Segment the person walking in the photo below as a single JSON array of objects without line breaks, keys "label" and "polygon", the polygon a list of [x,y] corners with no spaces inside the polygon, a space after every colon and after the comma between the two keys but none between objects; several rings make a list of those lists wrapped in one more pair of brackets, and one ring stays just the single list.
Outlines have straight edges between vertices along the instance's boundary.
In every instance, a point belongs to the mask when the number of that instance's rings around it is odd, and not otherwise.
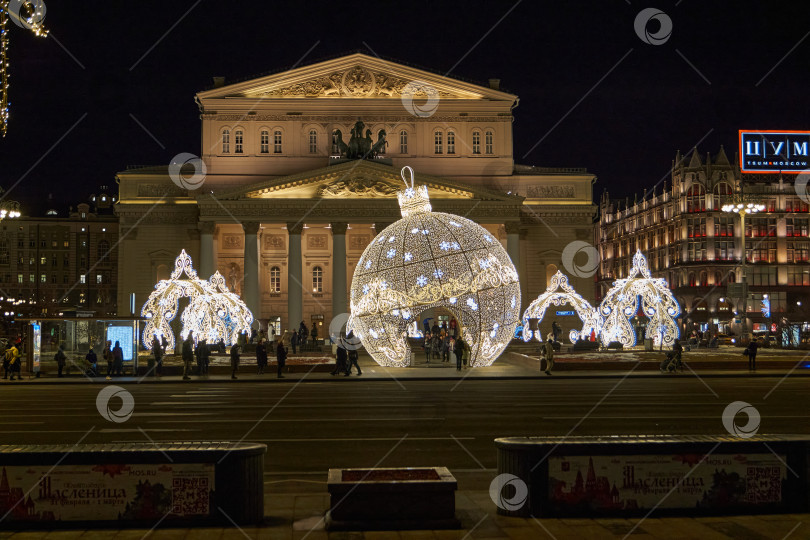
[{"label": "person walking", "polygon": [[549,338],[544,345],[545,350],[546,364],[545,374],[550,375],[554,365],[554,352],[553,339]]},{"label": "person walking", "polygon": [[116,341],[114,346],[112,350],[113,364],[113,374],[119,376],[123,376],[123,350],[120,344],[120,341]]},{"label": "person walking", "polygon": [[455,357],[457,371],[461,371],[462,367],[463,351],[463,343],[461,348],[459,348],[459,344],[455,339],[451,337],[450,342],[449,349],[451,357]]},{"label": "person walking", "polygon": [[107,380],[110,380],[113,373],[114,367],[113,365],[114,363],[113,355],[111,347],[112,343],[109,339],[105,344],[105,348],[102,355],[104,360],[106,360],[107,364]]},{"label": "person walking", "polygon": [[758,344],[755,338],[752,338],[747,348],[748,354],[749,367],[749,371],[756,371],[756,357],[758,349]]},{"label": "person walking", "polygon": [[240,360],[240,347],[238,343],[232,345],[230,352],[230,361],[232,370],[232,374],[231,379],[237,379],[236,375],[238,368]]},{"label": "person walking", "polygon": [[202,351],[202,347],[204,342],[201,339],[194,348],[194,356],[196,361],[197,367],[197,375],[202,377],[203,373],[203,366]]},{"label": "person walking", "polygon": [[283,340],[279,339],[276,349],[277,367],[277,378],[285,378],[282,373],[286,365],[287,351],[283,344]]},{"label": "person walking", "polygon": [[204,338],[200,343],[201,366],[203,375],[208,376],[209,370],[210,354],[210,350],[206,340]]},{"label": "person walking", "polygon": [[182,358],[184,366],[182,380],[189,380],[190,378],[191,367],[194,360],[192,337],[190,332],[187,337],[184,341],[182,347]]},{"label": "person walking", "polygon": [[315,345],[318,337],[318,331],[317,326],[314,322],[310,334],[311,338],[313,347],[313,349]]},{"label": "person walking", "polygon": [[348,358],[346,349],[344,347],[344,343],[341,338],[338,343],[336,355],[336,362],[334,370],[331,373],[333,376],[339,373],[344,373],[344,375],[348,376],[346,367]]},{"label": "person walking", "polygon": [[346,372],[347,375],[351,375],[352,371],[352,367],[356,367],[358,376],[363,375],[358,362],[359,355],[356,349],[353,347],[347,352],[348,360],[348,364]]},{"label": "person walking", "polygon": [[432,344],[432,338],[430,333],[426,331],[424,338],[424,349],[426,357],[426,364],[430,364]]},{"label": "person walking", "polygon": [[296,354],[296,349],[298,342],[298,335],[296,332],[292,332],[291,338],[290,340],[293,353],[294,354]]},{"label": "person walking", "polygon": [[445,331],[441,331],[443,336],[441,346],[442,362],[450,362],[450,344],[451,338]]},{"label": "person walking", "polygon": [[63,344],[60,344],[57,351],[54,356],[54,360],[56,361],[58,370],[58,376],[59,378],[63,377],[63,372],[66,362],[66,356],[63,349]]},{"label": "person walking", "polygon": [[301,321],[299,328],[299,345],[302,351],[305,349],[309,331],[304,321]]},{"label": "person walking", "polygon": [[463,347],[462,360],[463,365],[466,370],[469,363],[470,353],[470,349],[469,345],[460,338],[459,337],[459,341],[462,342]]},{"label": "person walking", "polygon": [[257,374],[263,374],[268,362],[268,357],[267,348],[263,339],[260,338],[256,346],[257,370]]},{"label": "person walking", "polygon": [[[12,343],[7,350],[5,354],[5,358],[8,364],[8,370],[10,374],[10,380],[15,380],[15,374],[19,374],[20,370],[20,353],[18,348],[16,344]],[[21,376],[18,375],[18,379],[22,381]]]}]

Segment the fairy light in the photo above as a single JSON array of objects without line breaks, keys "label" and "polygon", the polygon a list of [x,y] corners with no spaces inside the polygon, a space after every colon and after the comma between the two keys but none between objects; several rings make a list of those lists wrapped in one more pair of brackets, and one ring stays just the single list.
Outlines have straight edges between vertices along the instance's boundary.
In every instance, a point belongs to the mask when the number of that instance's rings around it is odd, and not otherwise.
[{"label": "fairy light", "polygon": [[170,324],[177,314],[180,298],[189,298],[190,302],[181,315],[182,326],[181,337],[184,339],[191,334],[195,343],[201,339],[205,339],[210,343],[216,343],[222,340],[227,345],[234,344],[243,331],[250,338],[253,315],[241,298],[227,288],[224,277],[217,271],[207,281],[199,278],[192,265],[191,258],[183,249],[175,261],[175,267],[169,279],[159,281],[140,312],[147,320],[142,340],[145,347],[150,350],[153,338],[166,337],[168,349],[173,349],[176,343]]},{"label": "fairy light", "polygon": [[646,329],[645,337],[653,340],[655,345],[671,346],[679,336],[679,329],[675,319],[681,314],[681,308],[671,291],[666,280],[662,278],[652,278],[647,261],[639,249],[633,258],[633,266],[627,278],[616,280],[600,305],[599,312],[604,321],[600,339],[605,346],[614,341],[620,342],[626,347],[634,346],[636,342],[636,334],[630,322],[640,308],[649,319]]},{"label": "fairy light", "polygon": [[351,286],[351,316],[347,325],[362,342],[367,351],[381,366],[404,367],[409,365],[411,352],[407,343],[408,328],[426,309],[443,308],[453,313],[460,326],[461,336],[470,348],[470,365],[474,367],[489,366],[495,361],[512,338],[519,321],[520,293],[517,271],[500,243],[494,240],[488,231],[473,221],[451,214],[433,212],[425,185],[415,186],[413,169],[404,166],[401,173],[407,188],[397,193],[402,219],[385,228],[365,250],[356,267]]},{"label": "fairy light", "polygon": [[5,138],[9,117],[9,81],[10,77],[8,52],[9,36],[8,22],[11,17],[19,17],[21,25],[29,29],[38,37],[47,37],[48,32],[42,24],[45,14],[45,4],[41,1],[30,1],[21,3],[21,9],[29,10],[27,14],[10,14],[9,9],[10,0],[0,0],[0,132]]},{"label": "fairy light", "polygon": [[[588,339],[592,331],[597,335],[601,332],[602,319],[598,311],[590,303],[577,293],[569,283],[567,276],[558,271],[551,279],[546,291],[530,304],[525,311],[522,318],[523,330],[523,340],[527,342],[532,339],[532,331],[529,326],[529,319],[538,319],[538,326],[545,315],[546,310],[551,306],[559,306],[567,304],[572,306],[583,323],[582,331],[572,329],[568,336],[572,344],[581,339]],[[534,336],[538,341],[544,341],[542,334],[538,331]]]}]

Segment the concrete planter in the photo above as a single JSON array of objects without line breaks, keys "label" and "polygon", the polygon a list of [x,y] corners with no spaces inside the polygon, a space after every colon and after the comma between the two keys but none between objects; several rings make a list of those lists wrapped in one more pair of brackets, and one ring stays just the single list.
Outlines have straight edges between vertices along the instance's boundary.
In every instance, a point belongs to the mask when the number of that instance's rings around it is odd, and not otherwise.
[{"label": "concrete planter", "polygon": [[446,467],[426,467],[422,468],[355,469],[330,469],[328,475],[328,488],[331,498],[330,509],[326,517],[326,525],[328,530],[385,530],[458,528],[461,524],[455,517],[455,495],[457,481]]}]

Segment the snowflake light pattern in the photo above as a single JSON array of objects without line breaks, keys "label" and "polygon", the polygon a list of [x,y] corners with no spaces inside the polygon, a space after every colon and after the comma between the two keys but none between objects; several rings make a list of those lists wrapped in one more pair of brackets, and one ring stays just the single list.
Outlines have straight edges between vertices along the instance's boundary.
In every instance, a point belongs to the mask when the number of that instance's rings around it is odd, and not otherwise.
[{"label": "snowflake light pattern", "polygon": [[[525,311],[522,318],[523,330],[523,340],[527,342],[533,338],[529,323],[530,319],[538,319],[538,327],[543,318],[549,306],[561,306],[567,304],[572,306],[583,323],[583,328],[579,331],[572,329],[568,336],[572,344],[581,339],[588,339],[592,330],[597,336],[601,331],[602,322],[599,312],[590,303],[577,293],[569,283],[567,276],[558,271],[551,279],[546,291],[531,303]],[[545,340],[539,331],[533,336],[540,342]]]},{"label": "snowflake light pattern", "polygon": [[[491,241],[489,233],[480,225],[460,216],[432,211],[426,185],[414,186],[413,170],[406,166],[401,172],[407,188],[397,194],[403,218],[380,232],[381,237],[397,239],[395,243],[382,245],[379,241],[370,243],[361,257],[367,264],[356,266],[351,287],[351,316],[346,327],[353,330],[375,361],[384,366],[405,367],[410,364],[411,354],[407,343],[408,325],[424,311],[434,308],[444,308],[453,313],[460,326],[462,338],[470,347],[470,365],[474,367],[489,366],[496,360],[511,339],[519,322],[520,290],[517,272],[501,243]],[[410,253],[413,257],[407,261],[401,257],[387,258],[387,251],[393,247],[400,253]]]},{"label": "snowflake light pattern", "polygon": [[143,345],[150,350],[153,337],[166,337],[169,351],[175,347],[175,338],[170,324],[177,314],[180,298],[190,298],[189,304],[181,315],[182,327],[181,336],[184,340],[190,333],[195,343],[201,339],[205,339],[210,343],[216,343],[223,340],[227,346],[235,343],[242,331],[250,338],[253,315],[241,298],[227,288],[224,277],[217,271],[208,281],[199,278],[192,265],[191,257],[183,249],[175,261],[175,267],[169,279],[159,281],[142,308],[141,313],[147,320],[142,339]]}]

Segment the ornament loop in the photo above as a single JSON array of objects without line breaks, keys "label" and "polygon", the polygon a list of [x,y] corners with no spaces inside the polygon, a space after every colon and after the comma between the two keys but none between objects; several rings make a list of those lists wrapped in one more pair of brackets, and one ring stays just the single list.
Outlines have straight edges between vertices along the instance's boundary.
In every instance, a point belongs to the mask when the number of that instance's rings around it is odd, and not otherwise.
[{"label": "ornament loop", "polygon": [[[407,188],[414,189],[415,178],[415,174],[413,169],[409,166],[404,166],[401,171],[401,176]],[[406,169],[409,173],[410,177],[410,184],[408,183],[408,179],[405,174]]]}]

